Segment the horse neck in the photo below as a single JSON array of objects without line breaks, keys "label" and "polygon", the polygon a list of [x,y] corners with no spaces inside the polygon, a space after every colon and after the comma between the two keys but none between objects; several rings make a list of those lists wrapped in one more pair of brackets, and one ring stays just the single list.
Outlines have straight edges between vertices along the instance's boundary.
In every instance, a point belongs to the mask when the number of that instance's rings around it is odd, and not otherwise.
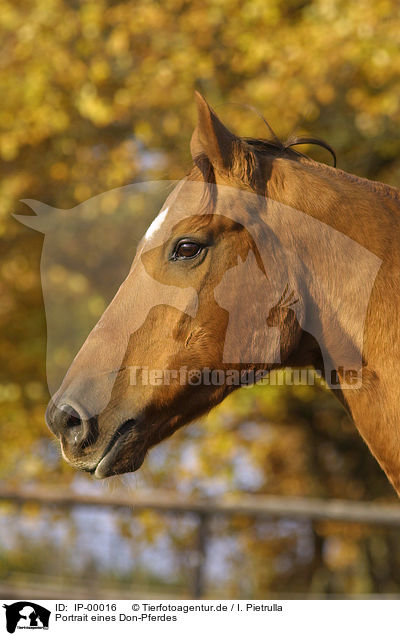
[{"label": "horse neck", "polygon": [[[400,196],[399,191],[336,171],[315,167],[312,163],[277,160],[272,168],[267,193],[273,204],[267,205],[266,222],[270,213],[279,227],[279,209],[294,208],[306,216],[295,238],[294,250],[309,260],[307,269],[312,272],[307,281],[308,306],[320,322],[321,338],[317,337],[318,343],[327,349],[332,348],[340,361],[350,351],[353,358],[361,354],[362,372],[361,386],[354,390],[334,391],[337,397],[345,403],[359,431],[400,495],[400,386],[398,382],[398,362],[400,358],[400,344],[398,336],[400,329],[400,275],[399,240]],[[316,220],[326,231],[321,233],[313,231],[311,220]],[[295,214],[290,231],[295,233]],[[284,234],[284,220],[279,231]],[[313,281],[312,270],[318,274]]]},{"label": "horse neck", "polygon": [[302,328],[313,335],[319,343],[324,357],[325,367],[330,357],[332,369],[344,365],[348,368],[358,368],[362,364],[364,328],[370,299],[383,260],[390,257],[394,230],[398,228],[399,202],[374,190],[372,183],[329,168],[324,169],[313,162],[278,159],[273,162],[267,186],[267,203],[264,220],[274,233],[282,247],[281,266],[295,277],[296,292],[303,299],[306,318]]},{"label": "horse neck", "polygon": [[400,191],[380,183],[357,177],[346,172],[307,160],[275,159],[272,163],[266,189],[266,197],[296,209],[328,225],[361,245],[381,258],[385,258],[394,231],[399,230],[400,204]]}]

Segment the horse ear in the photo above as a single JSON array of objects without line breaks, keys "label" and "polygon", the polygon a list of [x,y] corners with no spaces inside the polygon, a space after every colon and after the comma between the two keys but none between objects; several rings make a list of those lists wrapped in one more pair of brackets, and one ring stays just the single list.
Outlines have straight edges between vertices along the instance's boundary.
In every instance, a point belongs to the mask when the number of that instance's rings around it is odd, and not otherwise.
[{"label": "horse ear", "polygon": [[218,169],[225,171],[230,169],[234,162],[235,151],[242,145],[241,139],[227,129],[210,107],[204,98],[199,92],[195,91],[198,113],[198,122],[191,139],[191,153],[193,158],[201,154],[205,154],[213,165]]}]

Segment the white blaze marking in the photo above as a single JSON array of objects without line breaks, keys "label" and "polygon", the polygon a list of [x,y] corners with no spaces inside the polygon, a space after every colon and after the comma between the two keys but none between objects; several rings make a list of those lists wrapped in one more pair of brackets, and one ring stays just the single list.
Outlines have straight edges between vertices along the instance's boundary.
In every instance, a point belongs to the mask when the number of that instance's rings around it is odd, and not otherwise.
[{"label": "white blaze marking", "polygon": [[164,221],[170,207],[166,207],[165,209],[161,211],[158,215],[153,221],[147,230],[145,234],[145,239],[149,240],[157,231],[161,226]]}]

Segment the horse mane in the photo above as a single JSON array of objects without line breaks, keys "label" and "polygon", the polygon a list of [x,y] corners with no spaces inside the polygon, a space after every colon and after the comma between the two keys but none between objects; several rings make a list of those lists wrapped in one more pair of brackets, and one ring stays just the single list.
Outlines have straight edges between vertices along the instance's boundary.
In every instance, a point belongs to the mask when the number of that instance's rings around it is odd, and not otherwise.
[{"label": "horse mane", "polygon": [[[351,183],[359,185],[373,193],[400,202],[400,190],[393,186],[354,175],[336,167],[336,154],[333,148],[325,141],[315,137],[303,137],[291,136],[284,142],[277,137],[271,127],[267,124],[273,139],[251,138],[244,137],[239,139],[247,146],[247,150],[238,159],[234,166],[238,169],[239,179],[251,186],[255,186],[257,177],[256,172],[257,168],[253,153],[263,156],[270,156],[289,159],[307,166],[314,170],[332,178],[341,178]],[[295,145],[308,144],[317,145],[326,149],[333,156],[333,167],[314,160],[305,154],[293,149]],[[194,158],[194,169],[199,170],[206,184],[215,184],[214,169],[206,154],[201,154]],[[193,169],[187,177],[195,177]]]},{"label": "horse mane", "polygon": [[241,140],[248,144],[261,154],[274,154],[278,153],[290,158],[299,157],[303,157],[309,159],[306,155],[297,151],[293,150],[293,146],[306,144],[317,145],[326,149],[333,156],[333,167],[336,167],[336,155],[334,150],[328,143],[321,139],[314,137],[305,137],[291,136],[283,143],[273,132],[274,138],[272,139],[244,138]]}]

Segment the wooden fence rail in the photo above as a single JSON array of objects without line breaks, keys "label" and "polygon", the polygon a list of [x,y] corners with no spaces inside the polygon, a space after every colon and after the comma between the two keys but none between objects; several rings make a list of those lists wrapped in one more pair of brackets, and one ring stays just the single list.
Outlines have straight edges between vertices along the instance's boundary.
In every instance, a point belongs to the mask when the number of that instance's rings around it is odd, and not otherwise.
[{"label": "wooden fence rail", "polygon": [[49,504],[65,507],[81,505],[86,506],[128,508],[133,512],[145,509],[150,509],[168,513],[194,513],[207,516],[222,515],[228,517],[239,515],[255,518],[275,517],[279,518],[321,520],[331,520],[389,526],[400,526],[400,503],[383,503],[280,496],[243,495],[204,499],[185,497],[169,491],[119,491],[104,493],[100,495],[84,494],[49,487],[21,488],[0,488],[0,500],[19,503],[34,502],[44,505]]},{"label": "wooden fence rail", "polygon": [[187,513],[196,515],[198,520],[196,545],[194,549],[195,563],[192,592],[192,598],[203,598],[205,589],[205,574],[204,570],[210,518],[217,516],[232,517],[240,515],[253,519],[272,518],[282,518],[314,521],[327,520],[385,526],[400,527],[400,503],[363,502],[344,500],[329,500],[313,498],[277,496],[245,495],[203,499],[187,497],[168,491],[117,491],[98,494],[82,494],[51,487],[19,488],[0,488],[0,501],[21,505],[28,503],[36,503],[42,506],[55,506],[63,508],[70,508],[78,506],[93,507],[106,507],[128,509],[133,512],[149,509],[168,514]]}]

